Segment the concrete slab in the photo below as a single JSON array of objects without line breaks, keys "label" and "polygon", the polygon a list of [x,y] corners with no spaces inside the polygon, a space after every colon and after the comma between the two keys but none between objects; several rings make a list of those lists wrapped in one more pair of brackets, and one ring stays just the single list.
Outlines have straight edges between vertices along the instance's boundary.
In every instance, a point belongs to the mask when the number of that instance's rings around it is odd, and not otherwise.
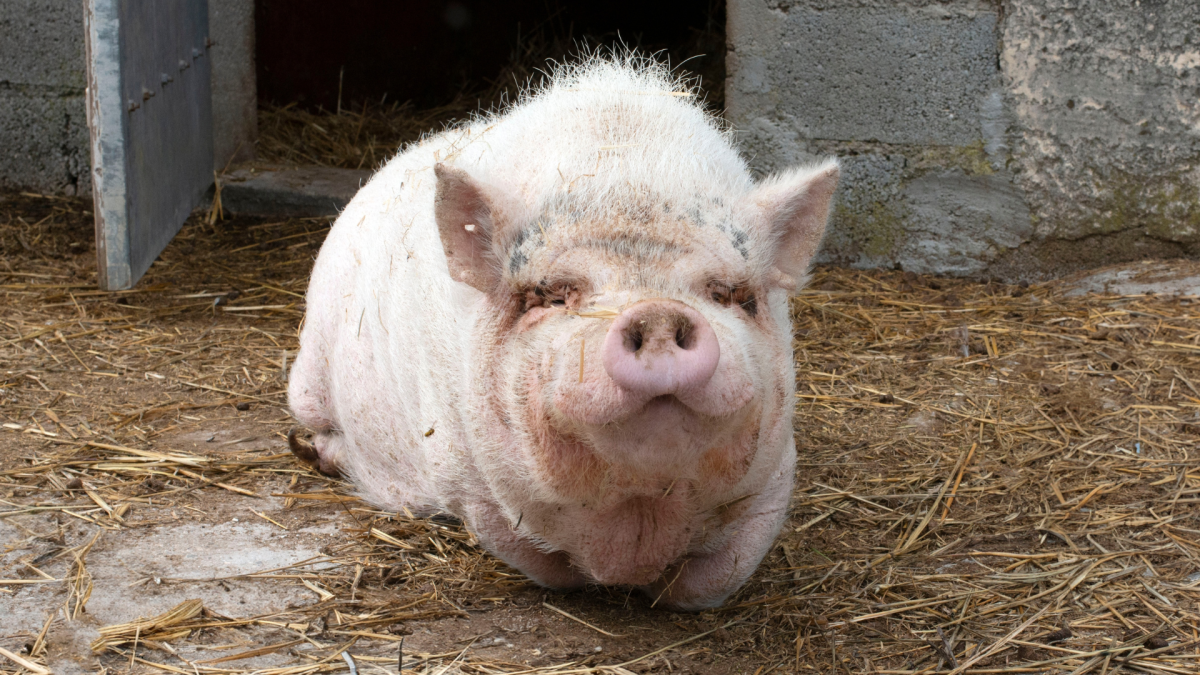
[{"label": "concrete slab", "polygon": [[1141,295],[1146,294],[1200,297],[1200,261],[1188,260],[1170,260],[1148,261],[1108,267],[1067,278],[1061,282],[1067,296],[1075,296],[1096,293],[1123,295]]},{"label": "concrete slab", "polygon": [[[208,609],[230,617],[268,614],[319,601],[318,595],[293,580],[233,579],[229,577],[288,566],[321,556],[321,545],[344,538],[333,519],[285,531],[250,514],[250,508],[279,508],[281,499],[219,505],[220,522],[179,521],[168,517],[164,525],[103,532],[84,560],[93,585],[85,612],[73,620],[66,620],[62,610],[67,601],[66,583],[54,582],[5,587],[0,594],[0,614],[5,620],[5,636],[36,635],[52,615],[50,666],[56,675],[94,671],[98,664],[88,647],[101,627],[158,615],[189,599],[201,598]],[[31,533],[52,534],[57,530],[67,546],[78,546],[91,538],[93,530],[44,516],[23,518],[21,523],[0,520],[0,566],[6,578],[29,577],[22,562],[36,561],[40,569],[59,579],[67,578],[70,566],[67,558],[51,558],[58,547],[49,539],[31,539]],[[258,662],[245,661],[253,667],[267,666],[284,656],[267,657]],[[204,646],[189,645],[185,659]]]},{"label": "concrete slab", "polygon": [[226,175],[222,181],[222,203],[225,209],[237,214],[282,217],[312,217],[337,215],[357,192],[370,178],[374,172],[324,167],[302,167],[277,169],[243,168]]},{"label": "concrete slab", "polygon": [[[1081,12],[1070,0],[1025,0],[1006,4],[999,61],[1005,75],[1007,101],[1014,118],[1013,164],[1019,185],[1039,216],[1038,235],[1073,240],[1095,235],[1110,236],[1128,231],[1179,245],[1181,254],[1200,254],[1200,105],[1197,90],[1200,72],[1200,3],[1187,0],[1168,0],[1121,5],[1096,4]],[[1102,258],[1088,262],[1119,262]]]}]

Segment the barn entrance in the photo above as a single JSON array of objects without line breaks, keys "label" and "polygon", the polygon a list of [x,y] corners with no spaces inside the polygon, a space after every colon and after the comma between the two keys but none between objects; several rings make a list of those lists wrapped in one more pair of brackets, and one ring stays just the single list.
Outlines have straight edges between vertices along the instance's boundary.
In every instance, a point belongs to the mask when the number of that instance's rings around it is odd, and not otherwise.
[{"label": "barn entrance", "polygon": [[709,102],[718,109],[723,101],[724,5],[718,0],[639,6],[631,0],[595,5],[572,5],[524,0],[496,3],[461,0],[415,3],[356,0],[335,5],[315,0],[202,0],[179,7],[87,0],[85,25],[89,82],[88,124],[91,137],[99,281],[104,290],[130,289],[155,260],[211,185],[213,218],[221,219],[225,212],[292,217],[335,215],[381,162],[424,133],[503,105],[542,77],[549,63],[592,51],[631,48],[682,68],[709,86]]},{"label": "barn entrance", "polygon": [[260,103],[279,106],[294,103],[306,110],[350,109],[363,103],[410,103],[417,109],[433,109],[463,98],[482,96],[514,86],[513,75],[522,81],[549,58],[560,59],[575,51],[577,46],[593,47],[626,44],[660,56],[710,81],[722,79],[724,47],[724,3],[718,0],[691,0],[650,3],[626,0],[598,3],[570,3],[554,0],[394,2],[371,0],[331,3],[320,0],[258,0],[255,11],[257,86]]}]

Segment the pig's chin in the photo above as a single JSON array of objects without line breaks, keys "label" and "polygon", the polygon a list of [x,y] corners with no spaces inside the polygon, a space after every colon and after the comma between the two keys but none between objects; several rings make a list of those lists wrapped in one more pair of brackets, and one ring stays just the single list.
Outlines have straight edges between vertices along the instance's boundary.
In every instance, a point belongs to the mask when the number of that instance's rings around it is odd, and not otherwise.
[{"label": "pig's chin", "polygon": [[711,418],[699,415],[673,396],[660,396],[651,399],[641,408],[621,419],[593,429],[587,435],[594,449],[600,456],[634,470],[654,474],[669,473],[671,467],[680,468],[683,464],[693,463],[711,441],[716,425]]}]

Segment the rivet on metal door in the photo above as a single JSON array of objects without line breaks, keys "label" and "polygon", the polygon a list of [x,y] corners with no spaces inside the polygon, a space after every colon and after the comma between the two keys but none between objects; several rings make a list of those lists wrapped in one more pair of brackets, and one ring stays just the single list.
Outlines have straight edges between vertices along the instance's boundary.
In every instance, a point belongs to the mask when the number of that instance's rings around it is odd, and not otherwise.
[{"label": "rivet on metal door", "polygon": [[100,286],[108,291],[131,288],[174,237],[192,210],[200,203],[213,180],[213,145],[207,0],[84,0],[88,76],[87,109],[90,134],[99,277]]}]

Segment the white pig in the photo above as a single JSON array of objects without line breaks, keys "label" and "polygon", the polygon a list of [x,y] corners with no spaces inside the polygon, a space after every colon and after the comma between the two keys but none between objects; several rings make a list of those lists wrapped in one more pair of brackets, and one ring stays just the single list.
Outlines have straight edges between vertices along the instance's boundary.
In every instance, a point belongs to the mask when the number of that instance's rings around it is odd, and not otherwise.
[{"label": "white pig", "polygon": [[662,606],[693,610],[719,605],[745,582],[769,549],[787,514],[794,474],[794,370],[788,298],[803,282],[825,227],[839,169],[834,161],[792,170],[755,184],[727,131],[666,68],[629,54],[558,67],[548,82],[506,110],[425,139],[388,162],[355,197],[335,223],[315,263],[288,399],[296,419],[316,432],[313,446],[292,436],[293,451],[323,471],[345,475],[369,501],[387,509],[458,515],[488,550],[544,587],[570,588],[590,583],[638,586]]}]

